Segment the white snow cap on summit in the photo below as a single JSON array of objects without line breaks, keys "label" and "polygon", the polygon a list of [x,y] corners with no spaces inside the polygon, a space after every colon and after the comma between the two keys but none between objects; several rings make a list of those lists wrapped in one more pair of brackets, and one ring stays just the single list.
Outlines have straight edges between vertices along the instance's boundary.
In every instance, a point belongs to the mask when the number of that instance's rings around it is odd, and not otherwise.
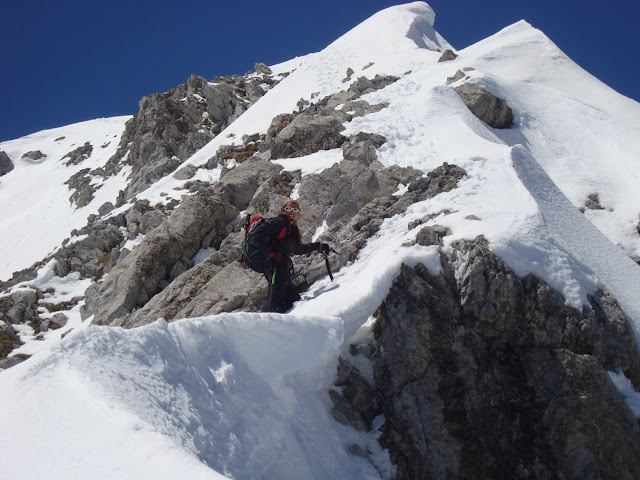
[{"label": "white snow cap on summit", "polygon": [[379,56],[392,55],[401,51],[412,50],[418,48],[441,51],[452,46],[434,30],[435,12],[426,2],[414,2],[406,4],[390,7],[377,13],[332,43],[328,48],[347,49],[355,47],[360,48],[365,44]]}]

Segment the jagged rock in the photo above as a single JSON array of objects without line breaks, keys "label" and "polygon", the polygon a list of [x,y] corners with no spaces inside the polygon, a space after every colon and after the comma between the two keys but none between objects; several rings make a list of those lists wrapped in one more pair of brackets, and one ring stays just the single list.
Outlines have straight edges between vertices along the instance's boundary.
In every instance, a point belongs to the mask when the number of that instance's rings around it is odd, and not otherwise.
[{"label": "jagged rock", "polygon": [[374,91],[375,89],[374,83],[365,76],[361,76],[355,81],[350,85],[349,90],[360,95],[364,94],[368,90]]},{"label": "jagged rock", "polygon": [[166,220],[167,216],[162,210],[153,209],[143,214],[140,219],[140,233],[144,235],[148,234],[152,230],[160,225]]},{"label": "jagged rock", "polygon": [[83,146],[79,147],[72,151],[66,154],[61,160],[62,161],[68,158],[68,160],[65,164],[66,166],[75,165],[79,164],[90,156],[93,150],[93,146],[87,141]]},{"label": "jagged rock", "polygon": [[73,193],[69,198],[70,203],[76,205],[76,208],[81,208],[89,204],[93,200],[95,191],[97,191],[98,187],[92,183],[92,176],[88,167],[79,171],[71,177],[65,183]]},{"label": "jagged rock", "polygon": [[0,151],[0,176],[2,176],[9,172],[9,171],[13,170],[14,166],[11,160],[8,156],[4,151]]},{"label": "jagged rock", "polygon": [[364,100],[348,101],[340,110],[348,114],[352,117],[360,117],[365,116],[372,113],[375,113],[387,107],[388,105],[387,103],[383,103],[377,104],[372,105]]},{"label": "jagged rock", "polygon": [[593,210],[604,210],[600,202],[599,195],[596,193],[594,193],[589,195],[585,203],[585,207],[588,209]]},{"label": "jagged rock", "polygon": [[216,77],[213,82],[208,82],[203,78],[193,74],[185,83],[167,92],[144,97],[140,103],[140,110],[127,124],[117,152],[108,162],[104,170],[104,176],[115,175],[122,167],[124,158],[132,167],[131,179],[118,204],[123,203],[156,181],[173,172],[188,158],[207,143],[237,118],[254,102],[266,93],[262,85],[271,87],[279,83],[265,73],[262,77],[254,76],[248,79],[240,76],[226,77]]},{"label": "jagged rock", "polygon": [[[332,264],[336,269],[353,259],[366,240],[376,233],[383,219],[403,211],[411,204],[455,186],[455,177],[462,174],[457,167],[440,167],[428,181],[417,186],[413,192],[399,198],[393,196],[399,182],[409,183],[423,175],[420,171],[395,167],[371,171],[360,161],[343,161],[344,168],[333,167],[318,174],[303,177],[299,189],[303,214],[299,222],[303,237],[309,238],[323,220],[327,220],[330,230],[327,239],[343,254],[332,259]],[[219,249],[204,261],[176,278],[163,291],[122,321],[122,326],[131,327],[142,325],[161,317],[168,320],[240,310],[256,311],[260,309],[267,294],[267,285],[262,276],[239,265],[243,233],[238,229],[222,242]],[[249,193],[242,201],[251,200],[247,211],[260,213],[267,217],[276,215],[283,200],[289,196],[299,177],[288,172],[269,176],[253,194]],[[327,274],[323,260],[314,256],[295,256],[294,260],[297,274],[295,281],[302,288]],[[364,204],[369,208],[364,208],[357,220],[350,222],[346,211],[357,211]],[[339,181],[340,185],[331,195],[327,186]],[[377,183],[376,190],[370,191],[366,186],[367,181],[370,185]],[[383,141],[382,137],[370,136],[379,143]],[[367,173],[373,172],[375,180]],[[454,182],[446,181],[450,177]]]},{"label": "jagged rock", "polygon": [[447,77],[446,84],[447,85],[457,82],[457,81],[466,77],[465,73],[461,70],[457,70],[455,74],[451,77]]},{"label": "jagged rock", "polygon": [[37,276],[36,269],[41,265],[37,264],[29,268],[18,271],[13,273],[12,278],[5,282],[0,281],[0,292],[3,292],[16,285],[19,283],[35,279]]},{"label": "jagged rock", "polygon": [[478,118],[493,128],[510,128],[513,124],[513,114],[511,108],[507,105],[506,101],[475,85],[466,83],[454,89],[472,113]]},{"label": "jagged rock", "polygon": [[[414,269],[405,266],[375,316],[373,370],[370,394],[353,402],[342,396],[359,416],[364,405],[379,405],[367,415],[385,415],[380,444],[388,450],[399,479],[502,478],[526,479],[587,478],[639,478],[640,468],[636,460],[640,452],[640,426],[605,371],[620,369],[639,388],[640,367],[633,337],[622,311],[610,294],[601,292],[590,299],[592,309],[579,311],[566,306],[562,297],[533,275],[521,279],[489,251],[486,240],[480,239],[455,245],[451,261],[441,253],[441,274],[434,276],[420,264]],[[339,370],[336,381],[345,389],[352,381]],[[454,263],[464,259],[454,275]]]},{"label": "jagged rock", "polygon": [[[299,203],[305,207],[299,222],[303,236],[313,234],[323,221],[327,222],[327,230],[318,240],[334,246],[341,255],[331,255],[331,266],[336,270],[355,258],[366,241],[378,232],[383,220],[402,213],[411,205],[455,188],[458,182],[465,174],[464,170],[456,166],[444,164],[423,177],[423,173],[412,168],[401,168],[397,166],[376,169],[374,164],[368,168],[356,161],[343,161],[340,165],[336,165],[317,174],[304,177],[299,189]],[[303,288],[327,274],[322,258],[311,257],[296,257],[296,282]],[[399,184],[409,184],[408,191],[401,196],[394,195]]]},{"label": "jagged rock", "polygon": [[[197,194],[187,198],[161,225],[152,230],[136,248],[123,259],[119,260],[101,285],[88,289],[86,294],[86,304],[82,314],[85,318],[94,313],[94,324],[120,324],[131,326],[138,323],[125,319],[134,309],[142,307],[174,280],[187,274],[193,257],[200,248],[218,247],[228,235],[228,224],[248,205],[259,185],[282,169],[277,165],[258,160],[249,160],[230,171],[213,187],[200,190]],[[237,289],[235,297],[244,298],[245,292]],[[145,316],[141,322],[147,323],[156,319]]]},{"label": "jagged rock", "polygon": [[327,150],[340,147],[347,139],[339,133],[346,128],[342,124],[350,119],[348,115],[339,111],[324,109],[321,115],[314,115],[315,112],[306,112],[298,115],[285,127],[277,134],[271,147],[271,158],[273,159],[305,156],[321,150]]},{"label": "jagged rock", "polygon": [[442,62],[455,60],[458,56],[458,55],[454,53],[451,49],[447,49],[441,56],[438,61],[439,63]]},{"label": "jagged rock", "polygon": [[310,105],[310,102],[302,98],[300,98],[296,104],[297,108],[298,106],[298,111],[301,112],[307,107]]},{"label": "jagged rock", "polygon": [[341,423],[348,424],[359,430],[367,432],[371,430],[373,421],[381,412],[381,397],[356,367],[347,362],[343,358],[339,358],[336,380],[334,384],[338,387],[344,387],[340,393],[334,390],[329,390],[329,394],[334,406],[332,413],[333,417]]},{"label": "jagged rock", "polygon": [[228,160],[232,159],[238,163],[241,163],[254,155],[258,151],[259,145],[255,141],[241,145],[222,146],[216,153],[216,164],[226,164]]},{"label": "jagged rock", "polygon": [[22,160],[38,162],[44,159],[48,156],[39,150],[35,150],[37,151],[29,151],[22,155]]},{"label": "jagged rock", "polygon": [[344,83],[345,83],[351,80],[352,75],[355,73],[353,69],[352,68],[348,68],[346,72],[346,77],[341,81]]},{"label": "jagged rock", "polygon": [[394,83],[400,78],[392,75],[382,75],[376,74],[372,81],[376,90],[382,89],[383,88]]},{"label": "jagged rock", "polygon": [[38,320],[37,312],[38,302],[42,297],[42,293],[39,290],[27,289],[11,293],[10,295],[0,298],[0,319],[6,323],[15,325]]},{"label": "jagged rock", "polygon": [[114,210],[115,207],[112,202],[106,202],[98,208],[98,216],[101,217],[105,216],[105,215]]},{"label": "jagged rock", "polygon": [[103,275],[105,267],[109,264],[112,250],[122,242],[123,238],[122,234],[117,226],[108,222],[97,222],[82,230],[82,234],[88,237],[63,247],[55,255],[56,263],[54,267],[55,274],[60,277],[64,277],[72,272],[77,272],[84,278],[91,278],[98,279]]},{"label": "jagged rock", "polygon": [[377,160],[377,154],[376,145],[373,141],[366,139],[364,140],[355,136],[342,146],[343,150],[343,158],[346,160],[351,160],[361,162],[367,167]]},{"label": "jagged rock", "polygon": [[420,245],[426,246],[437,245],[442,246],[443,244],[442,237],[449,235],[453,232],[447,227],[444,227],[440,225],[433,225],[424,227],[419,231],[416,237],[416,242]]},{"label": "jagged rock", "polygon": [[262,74],[272,75],[272,71],[265,63],[259,62],[255,64],[254,68],[257,74]]}]

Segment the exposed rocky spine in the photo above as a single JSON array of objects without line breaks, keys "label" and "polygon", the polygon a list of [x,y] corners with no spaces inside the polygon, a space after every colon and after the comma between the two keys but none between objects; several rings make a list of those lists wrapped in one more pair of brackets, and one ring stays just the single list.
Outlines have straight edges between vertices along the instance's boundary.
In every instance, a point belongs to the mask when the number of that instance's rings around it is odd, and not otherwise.
[{"label": "exposed rocky spine", "polygon": [[[579,311],[566,306],[561,296],[532,274],[520,279],[488,249],[487,242],[480,238],[473,242],[460,242],[448,258],[441,254],[442,274],[434,276],[423,267],[404,268],[375,316],[374,337],[369,343],[354,345],[341,361],[336,382],[343,392],[332,391],[336,418],[362,430],[371,430],[373,418],[385,414],[380,441],[398,468],[397,479],[508,478],[520,479],[593,478],[639,478],[640,427],[606,372],[621,370],[636,386],[640,385],[640,367],[634,341],[625,317],[614,298],[602,292],[590,299],[592,308]],[[373,375],[367,379],[348,359],[360,356],[372,362]]]}]

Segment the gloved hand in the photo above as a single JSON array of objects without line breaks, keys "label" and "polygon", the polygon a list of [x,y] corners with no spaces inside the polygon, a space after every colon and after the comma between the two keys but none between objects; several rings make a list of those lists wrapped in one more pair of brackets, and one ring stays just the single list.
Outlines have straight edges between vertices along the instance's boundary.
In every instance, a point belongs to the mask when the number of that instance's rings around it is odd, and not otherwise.
[{"label": "gloved hand", "polygon": [[319,250],[322,254],[327,255],[329,254],[332,249],[331,248],[328,244],[322,243],[321,242]]}]

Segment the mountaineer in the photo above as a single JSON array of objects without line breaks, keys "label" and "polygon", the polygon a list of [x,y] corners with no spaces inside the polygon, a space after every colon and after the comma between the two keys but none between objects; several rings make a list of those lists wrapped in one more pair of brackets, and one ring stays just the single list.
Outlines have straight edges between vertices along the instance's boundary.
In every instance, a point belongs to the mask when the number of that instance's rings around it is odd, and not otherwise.
[{"label": "mountaineer", "polygon": [[300,296],[292,280],[293,263],[288,255],[307,254],[316,251],[321,252],[326,256],[332,250],[329,245],[317,242],[303,245],[297,224],[300,208],[298,202],[292,199],[287,199],[282,205],[280,215],[274,218],[266,219],[256,216],[247,219],[246,233],[242,259],[250,268],[263,274],[269,283],[269,295],[268,300],[263,311],[270,312],[284,313],[292,307],[294,302],[300,300]]}]

